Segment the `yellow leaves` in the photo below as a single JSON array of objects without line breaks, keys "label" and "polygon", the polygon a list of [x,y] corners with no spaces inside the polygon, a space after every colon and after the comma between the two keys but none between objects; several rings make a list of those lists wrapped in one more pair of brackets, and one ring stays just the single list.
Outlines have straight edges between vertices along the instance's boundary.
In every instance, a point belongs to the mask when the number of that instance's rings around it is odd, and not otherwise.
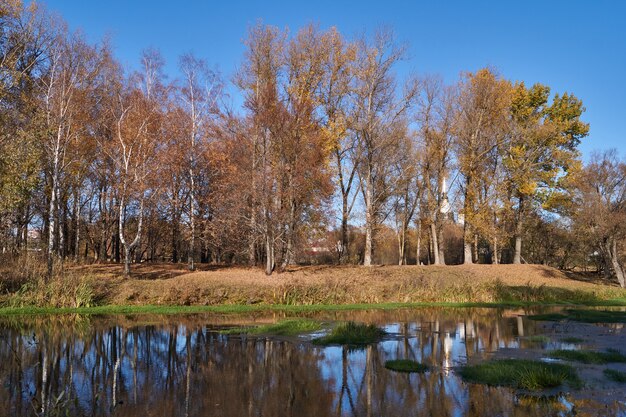
[{"label": "yellow leaves", "polygon": [[518,188],[518,192],[522,195],[533,195],[537,189],[537,183],[533,181],[528,181],[520,184]]}]

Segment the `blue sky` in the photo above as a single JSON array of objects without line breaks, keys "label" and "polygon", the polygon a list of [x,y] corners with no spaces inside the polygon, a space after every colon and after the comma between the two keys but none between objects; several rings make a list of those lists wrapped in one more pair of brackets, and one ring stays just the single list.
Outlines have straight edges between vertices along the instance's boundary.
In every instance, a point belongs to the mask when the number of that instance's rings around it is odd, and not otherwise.
[{"label": "blue sky", "polygon": [[175,78],[177,58],[182,53],[192,52],[218,67],[226,79],[230,78],[242,59],[247,29],[260,19],[265,23],[296,30],[303,25],[314,23],[323,28],[335,26],[348,37],[385,25],[393,28],[399,40],[409,44],[410,59],[399,68],[400,75],[410,72],[440,74],[448,82],[454,82],[462,71],[472,71],[487,66],[495,68],[507,79],[546,83],[556,92],[571,92],[582,99],[587,110],[583,118],[591,124],[591,132],[580,147],[585,158],[595,149],[616,148],[626,157],[626,136],[622,127],[626,117],[626,2],[614,1],[463,1],[309,1],[208,1],[190,0],[177,2],[156,0],[47,0],[48,8],[61,14],[73,29],[82,29],[91,41],[97,41],[107,34],[111,35],[117,56],[124,65],[135,66],[143,49],[153,47],[160,49],[167,62],[166,71]]}]

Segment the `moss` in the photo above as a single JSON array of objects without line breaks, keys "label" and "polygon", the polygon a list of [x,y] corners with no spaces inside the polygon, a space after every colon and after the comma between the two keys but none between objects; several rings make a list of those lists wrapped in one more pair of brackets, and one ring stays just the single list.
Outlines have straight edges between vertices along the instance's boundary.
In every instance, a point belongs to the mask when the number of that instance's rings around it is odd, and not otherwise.
[{"label": "moss", "polygon": [[561,313],[552,313],[529,316],[529,319],[543,321],[560,321],[565,320],[588,323],[626,323],[626,312],[622,311],[579,309],[567,309]]},{"label": "moss", "polygon": [[538,390],[560,386],[566,382],[574,387],[581,387],[581,382],[573,368],[569,365],[549,363],[537,361],[514,359],[505,359],[486,362],[461,368],[460,373],[461,377],[467,382],[498,386],[508,386],[521,389]]},{"label": "moss", "polygon": [[283,336],[295,336],[320,330],[322,327],[320,323],[312,320],[302,319],[291,319],[289,320],[284,320],[277,323],[253,327],[234,328],[222,331],[223,334],[267,334]]},{"label": "moss", "polygon": [[606,377],[611,380],[617,382],[622,383],[626,383],[626,372],[623,372],[611,369],[605,369],[603,372]]},{"label": "moss", "polygon": [[601,352],[584,350],[557,350],[549,352],[548,355],[551,358],[584,363],[589,364],[600,364],[620,362],[626,362],[626,356],[614,349],[609,349],[605,352]]},{"label": "moss", "polygon": [[331,332],[331,333],[323,337],[312,340],[314,344],[326,346],[327,345],[365,345],[379,342],[385,334],[385,332],[372,324],[367,325],[365,324],[350,322],[339,324]]},{"label": "moss", "polygon": [[406,373],[422,373],[428,370],[428,366],[412,360],[398,359],[400,360],[392,360],[386,361],[384,366],[388,369],[394,371]]}]

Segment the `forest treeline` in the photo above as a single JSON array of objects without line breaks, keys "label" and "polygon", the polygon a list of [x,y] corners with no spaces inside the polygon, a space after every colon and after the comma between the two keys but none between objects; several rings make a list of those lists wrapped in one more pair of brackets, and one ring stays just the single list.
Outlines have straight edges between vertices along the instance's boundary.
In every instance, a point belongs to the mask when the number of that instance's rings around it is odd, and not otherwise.
[{"label": "forest treeline", "polygon": [[[595,155],[583,166],[578,146],[590,129],[583,119],[584,105],[573,93],[553,93],[547,85],[510,81],[491,68],[461,74],[456,83],[446,84],[438,76],[398,75],[398,65],[407,58],[406,48],[387,30],[349,40],[333,28],[326,30],[310,25],[293,33],[260,23],[250,28],[245,41],[245,53],[232,80],[226,80],[203,60],[188,53],[178,60],[179,77],[168,81],[159,51],[148,50],[141,55],[137,72],[121,67],[107,41],[92,44],[39,4],[12,0],[0,2],[0,244],[6,257],[41,252],[51,274],[65,259],[77,262],[124,262],[127,274],[133,262],[157,261],[186,262],[192,270],[197,262],[261,265],[268,274],[299,262],[336,263],[543,263],[561,268],[593,270],[624,283],[622,241],[626,228],[626,166],[615,150]],[[238,91],[243,104],[234,108],[227,94],[229,83]]]}]

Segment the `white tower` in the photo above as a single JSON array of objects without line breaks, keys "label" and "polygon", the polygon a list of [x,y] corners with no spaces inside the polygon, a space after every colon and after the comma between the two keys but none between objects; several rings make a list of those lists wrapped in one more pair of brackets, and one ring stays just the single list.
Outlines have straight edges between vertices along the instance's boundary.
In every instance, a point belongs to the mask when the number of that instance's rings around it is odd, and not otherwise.
[{"label": "white tower", "polygon": [[441,203],[440,212],[445,215],[445,214],[449,213],[451,208],[447,197],[446,180],[445,176],[442,183],[441,198],[442,202]]}]

